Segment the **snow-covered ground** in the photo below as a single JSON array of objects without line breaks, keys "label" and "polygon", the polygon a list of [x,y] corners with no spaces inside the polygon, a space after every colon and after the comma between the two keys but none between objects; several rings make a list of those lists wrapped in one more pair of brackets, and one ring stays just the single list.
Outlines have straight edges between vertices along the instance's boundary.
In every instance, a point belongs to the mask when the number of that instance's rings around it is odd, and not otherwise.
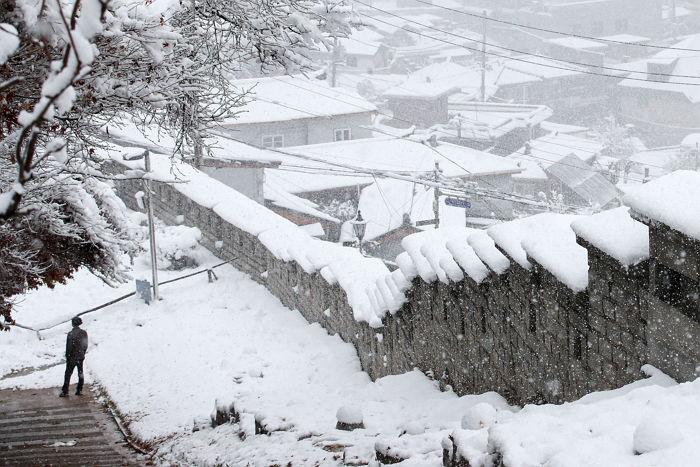
[{"label": "snow-covered ground", "polygon": [[[103,310],[85,316],[85,328],[91,335],[87,361],[88,381],[100,382],[125,417],[133,434],[157,447],[163,465],[294,466],[372,464],[375,449],[409,458],[401,466],[441,466],[443,445],[450,435],[472,466],[490,466],[497,449],[508,466],[692,465],[700,452],[700,382],[678,384],[649,368],[651,377],[619,390],[592,394],[573,404],[511,407],[496,393],[459,397],[451,392],[441,392],[436,383],[417,371],[372,381],[361,370],[354,348],[315,324],[308,324],[297,311],[288,309],[261,286],[231,266],[217,268],[218,281],[209,284],[206,273],[162,287],[163,300],[149,307],[134,296]],[[105,286],[86,272],[80,272],[66,285],[32,291],[20,302],[14,317],[25,326],[40,327],[60,321],[132,290],[131,283],[115,290]],[[32,332],[16,328],[0,336],[0,376],[19,368],[60,362],[68,324],[41,333],[42,341]],[[62,365],[32,374],[0,380],[0,387],[49,387],[61,385]],[[216,404],[234,404],[242,422],[192,432],[195,421],[207,421]],[[335,430],[337,412],[361,412],[365,428],[350,432]],[[135,258],[133,276],[147,278],[149,273],[146,254]],[[218,263],[218,259],[196,248],[201,268]],[[161,281],[192,272],[161,271]],[[254,435],[255,420],[272,433]]]},{"label": "snow-covered ground", "polygon": [[[367,461],[373,457],[375,440],[399,435],[403,431],[420,434],[413,443],[417,465],[440,465],[440,443],[445,430],[459,427],[462,415],[474,404],[486,402],[500,409],[509,409],[503,398],[494,393],[460,397],[451,392],[440,392],[436,383],[417,371],[372,382],[361,369],[354,347],[315,324],[308,324],[298,312],[286,308],[263,287],[229,265],[215,270],[219,280],[209,284],[205,274],[161,287],[162,301],[150,307],[134,297],[84,317],[84,328],[89,332],[90,345],[86,363],[89,381],[100,382],[127,420],[133,433],[145,441],[161,445],[161,453],[178,465],[189,464],[195,459],[206,465],[265,465],[293,461],[293,465],[336,465],[344,454],[335,445],[350,446],[346,455]],[[84,271],[65,285],[33,291],[25,296],[14,317],[25,326],[39,327],[69,318],[75,313],[129,292],[133,285],[128,284],[117,290],[107,287]],[[0,351],[3,355],[2,374],[27,366],[60,362],[68,324],[41,333],[42,341],[32,332],[16,328],[0,337]],[[195,419],[208,418],[217,402],[235,402],[238,411],[251,414],[266,426],[285,428],[268,436],[254,436],[241,441],[233,425],[191,433]],[[0,387],[47,387],[61,385],[62,365],[44,371],[0,381]],[[362,411],[365,429],[352,432],[335,431],[336,413],[342,406]],[[134,276],[148,277],[148,264],[144,255],[135,259]],[[188,272],[161,271],[162,281]],[[211,256],[204,258],[204,266],[220,262]]]}]

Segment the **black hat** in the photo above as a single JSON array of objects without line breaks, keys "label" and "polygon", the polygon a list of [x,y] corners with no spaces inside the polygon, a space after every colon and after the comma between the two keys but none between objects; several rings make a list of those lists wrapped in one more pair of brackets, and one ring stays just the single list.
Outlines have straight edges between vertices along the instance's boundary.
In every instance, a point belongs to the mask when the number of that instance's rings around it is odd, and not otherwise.
[{"label": "black hat", "polygon": [[80,326],[83,322],[81,318],[77,316],[73,318],[72,318],[71,322],[73,326]]}]

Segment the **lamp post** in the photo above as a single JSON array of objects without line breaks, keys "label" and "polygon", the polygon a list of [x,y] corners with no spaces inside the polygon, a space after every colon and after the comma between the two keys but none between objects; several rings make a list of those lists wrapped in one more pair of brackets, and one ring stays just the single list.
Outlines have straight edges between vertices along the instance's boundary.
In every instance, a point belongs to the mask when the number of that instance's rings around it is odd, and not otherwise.
[{"label": "lamp post", "polygon": [[[143,181],[145,189],[146,205],[149,229],[150,251],[153,288],[153,300],[155,301],[159,300],[158,281],[157,269],[156,246],[154,221],[151,198],[151,184],[149,178],[144,178]],[[143,153],[130,156],[123,156],[123,159],[129,161],[144,159],[146,175],[151,172],[150,152],[147,148]]]},{"label": "lamp post", "polygon": [[365,234],[367,221],[363,218],[359,209],[358,210],[356,217],[350,221],[352,224],[355,235],[358,239],[358,247],[361,254],[364,254],[362,248],[362,241]]}]

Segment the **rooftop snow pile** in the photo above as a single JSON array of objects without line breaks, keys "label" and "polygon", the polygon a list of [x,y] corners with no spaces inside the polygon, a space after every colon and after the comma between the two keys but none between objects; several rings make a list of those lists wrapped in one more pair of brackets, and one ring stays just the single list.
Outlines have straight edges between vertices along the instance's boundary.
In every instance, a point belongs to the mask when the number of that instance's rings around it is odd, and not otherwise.
[{"label": "rooftop snow pile", "polygon": [[635,220],[630,216],[628,208],[621,207],[579,219],[572,223],[572,228],[578,236],[618,261],[624,266],[629,266],[637,264],[649,258],[649,234],[647,226]]},{"label": "rooftop snow pile", "polygon": [[419,144],[415,141],[390,137],[377,137],[287,148],[287,152],[314,157],[320,164],[327,160],[330,165],[339,161],[346,161],[353,166],[368,170],[387,171],[409,174],[432,172],[435,166],[438,161],[445,177],[472,177],[518,173],[521,170],[514,161],[471,148],[442,142],[435,148],[425,144]]},{"label": "rooftop snow pile", "polygon": [[669,227],[695,239],[700,240],[700,207],[697,202],[700,197],[700,172],[686,171],[677,171],[647,183],[636,188],[626,195],[622,200],[636,212],[649,219],[661,222]]},{"label": "rooftop snow pile", "polygon": [[560,281],[576,292],[584,290],[588,283],[588,269],[587,252],[584,248],[577,244],[574,232],[570,228],[571,223],[578,216],[558,214],[545,213],[497,225],[488,229],[488,233],[499,247],[505,251],[508,255],[525,269],[530,270],[532,266],[527,257],[531,258],[551,273]]}]

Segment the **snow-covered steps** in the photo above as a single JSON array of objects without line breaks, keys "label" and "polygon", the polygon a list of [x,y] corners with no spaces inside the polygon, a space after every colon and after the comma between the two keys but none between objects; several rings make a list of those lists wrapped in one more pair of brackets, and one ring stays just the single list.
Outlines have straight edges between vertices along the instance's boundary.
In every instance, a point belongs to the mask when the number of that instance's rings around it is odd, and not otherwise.
[{"label": "snow-covered steps", "polygon": [[78,466],[89,465],[112,466],[143,465],[144,460],[139,458],[126,444],[115,424],[93,397],[88,386],[81,397],[71,396],[67,398],[57,398],[59,388],[22,390],[0,390],[0,458],[2,465],[15,465],[20,466],[35,465]]}]

